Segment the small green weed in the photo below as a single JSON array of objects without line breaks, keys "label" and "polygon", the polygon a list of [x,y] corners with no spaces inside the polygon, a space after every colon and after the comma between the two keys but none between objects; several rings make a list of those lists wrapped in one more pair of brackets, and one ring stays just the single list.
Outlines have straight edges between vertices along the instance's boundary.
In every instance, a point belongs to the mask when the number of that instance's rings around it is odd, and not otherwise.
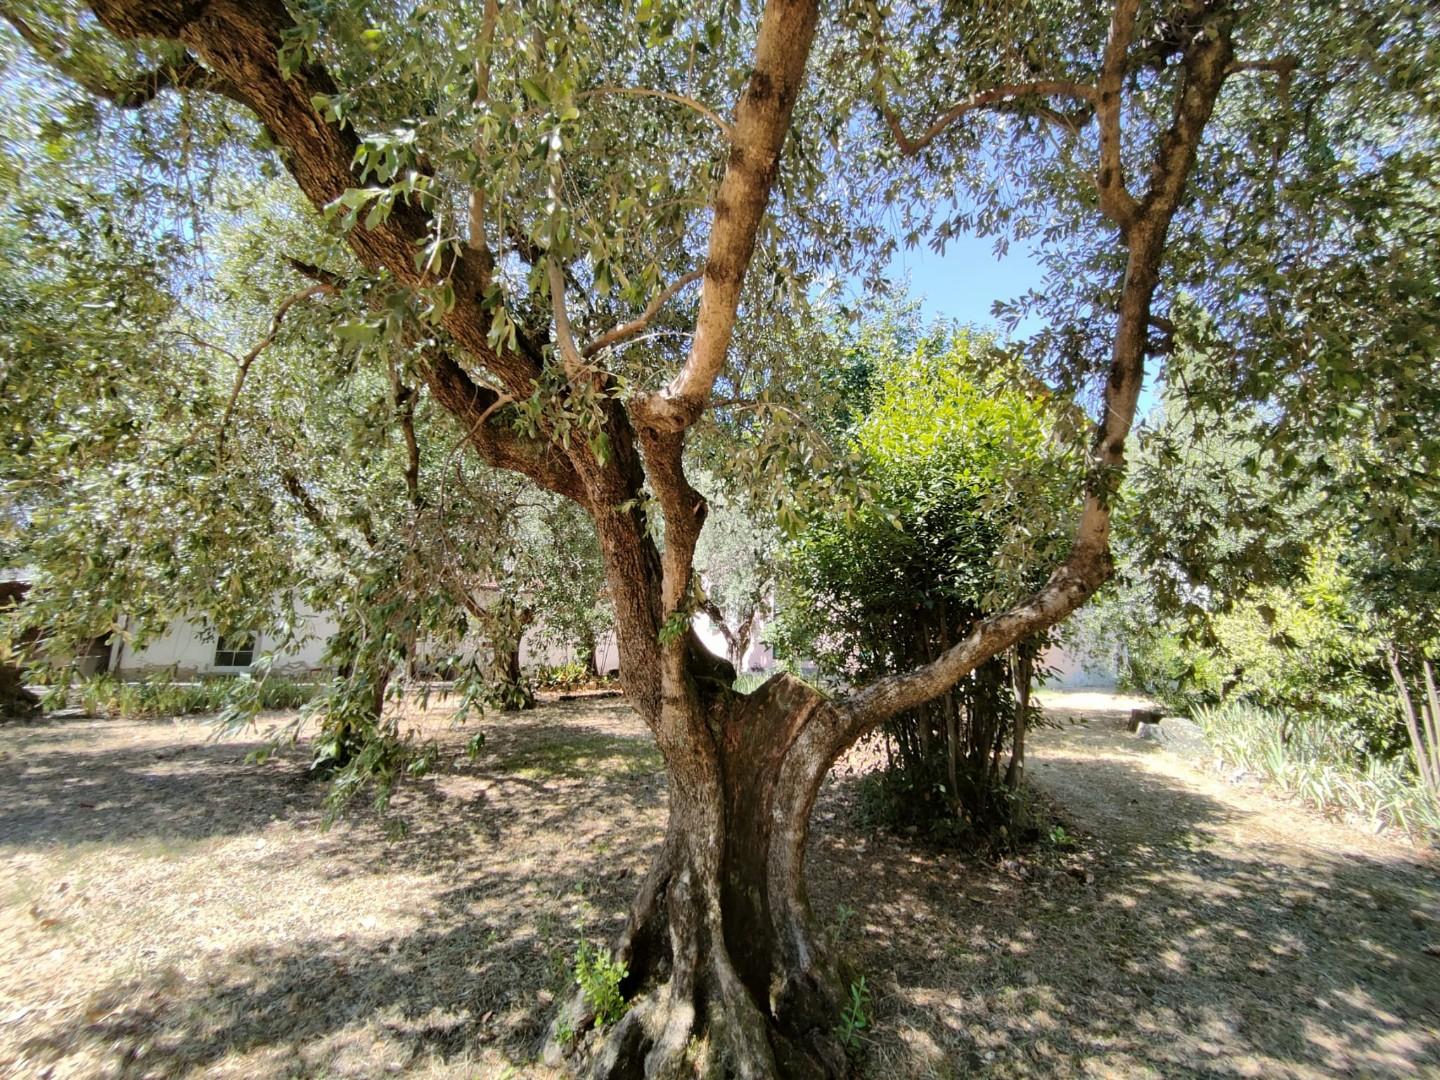
[{"label": "small green weed", "polygon": [[870,1000],[870,994],[863,975],[857,981],[850,984],[849,990],[850,1000],[842,1010],[840,1022],[835,1029],[835,1034],[848,1053],[856,1052],[863,1041],[862,1034],[869,1026],[870,1018],[867,1012]]},{"label": "small green weed", "polygon": [[1079,846],[1079,840],[1073,834],[1069,834],[1062,825],[1056,824],[1048,830],[1048,840],[1053,847],[1064,849],[1072,849]]},{"label": "small green weed", "polygon": [[619,1020],[625,1013],[627,1005],[620,990],[620,983],[628,973],[627,966],[612,959],[608,952],[582,940],[576,950],[574,968],[575,981],[582,991],[589,1006],[594,1009],[597,1023],[602,1029]]}]

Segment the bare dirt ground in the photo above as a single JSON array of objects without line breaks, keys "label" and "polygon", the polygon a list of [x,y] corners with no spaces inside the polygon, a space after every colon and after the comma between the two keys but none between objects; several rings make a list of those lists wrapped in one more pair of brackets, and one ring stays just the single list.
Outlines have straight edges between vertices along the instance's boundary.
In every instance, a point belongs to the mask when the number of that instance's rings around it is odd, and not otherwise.
[{"label": "bare dirt ground", "polygon": [[[260,767],[243,761],[259,739],[213,741],[205,724],[72,720],[0,727],[0,1076],[320,1076],[551,1077],[534,1056],[580,937],[603,941],[615,933],[664,822],[665,787],[653,743],[620,700],[561,702],[487,723],[487,748],[473,763],[458,753],[470,733],[417,713],[414,721],[455,754],[454,767],[409,786],[394,807],[410,834],[396,843],[369,810],[321,832],[324,789],[303,779],[304,746]],[[1038,732],[1029,771],[1077,840],[998,863],[969,862],[853,825],[856,778],[838,769],[818,806],[811,861],[811,897],[836,946],[874,994],[858,1070],[872,1077],[1440,1076],[1440,956],[1440,872],[1412,847],[1349,830],[1220,779],[1124,731],[1124,701],[1052,697],[1051,715],[1066,725]]]}]

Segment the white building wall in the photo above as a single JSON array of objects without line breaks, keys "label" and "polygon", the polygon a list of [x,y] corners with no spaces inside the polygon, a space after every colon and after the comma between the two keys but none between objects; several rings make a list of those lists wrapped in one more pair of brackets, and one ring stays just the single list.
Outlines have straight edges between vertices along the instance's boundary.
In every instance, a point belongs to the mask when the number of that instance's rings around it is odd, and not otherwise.
[{"label": "white building wall", "polygon": [[[237,674],[249,669],[216,666],[216,634],[201,620],[176,619],[163,633],[139,649],[120,643],[112,647],[109,670],[123,678],[136,678],[172,671],[177,678],[188,678]],[[329,672],[323,660],[327,642],[339,625],[327,614],[303,613],[302,641],[276,653],[272,669],[276,675],[302,676]],[[522,637],[521,662],[523,667],[556,666],[580,660],[575,649],[547,642],[533,631]],[[604,634],[596,650],[597,670],[602,674],[618,672],[619,658],[614,632]],[[256,658],[276,648],[276,636],[259,634],[254,654]],[[473,646],[460,649],[462,657],[473,654]]]},{"label": "white building wall", "polygon": [[1057,644],[1048,648],[1039,658],[1040,666],[1050,669],[1054,674],[1046,681],[1045,686],[1051,689],[1076,689],[1080,688],[1113,689],[1117,686],[1117,673],[1110,667],[1094,666],[1094,662],[1070,652],[1064,645]]},{"label": "white building wall", "polygon": [[[199,620],[177,619],[159,636],[138,649],[119,641],[112,649],[109,670],[128,679],[171,670],[178,678],[239,673],[249,668],[216,666],[216,636],[214,630]],[[275,653],[272,670],[279,675],[295,676],[312,674],[324,670],[323,657],[328,639],[338,629],[335,620],[326,614],[302,613],[298,642]],[[275,635],[259,634],[254,653],[256,658],[275,649],[278,640]]]}]

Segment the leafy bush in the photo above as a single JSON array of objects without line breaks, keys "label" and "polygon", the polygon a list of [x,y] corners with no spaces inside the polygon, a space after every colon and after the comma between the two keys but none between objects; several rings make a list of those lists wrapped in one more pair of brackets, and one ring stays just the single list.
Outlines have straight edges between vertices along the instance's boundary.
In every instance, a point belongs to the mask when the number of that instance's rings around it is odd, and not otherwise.
[{"label": "leafy bush", "polygon": [[1333,551],[1320,551],[1308,563],[1305,576],[1291,586],[1258,590],[1253,597],[1207,616],[1196,633],[1187,636],[1142,605],[1127,613],[1112,603],[1108,614],[1123,627],[1127,646],[1121,685],[1146,693],[1179,713],[1225,703],[1242,703],[1325,726],[1332,741],[1387,760],[1404,752],[1407,742],[1384,657],[1385,642],[1357,605],[1354,587]]},{"label": "leafy bush", "polygon": [[1295,718],[1284,713],[1241,702],[1230,702],[1217,707],[1196,709],[1193,716],[1220,757],[1229,764],[1253,773],[1288,793],[1328,813],[1355,815],[1376,826],[1395,827],[1414,835],[1440,839],[1440,804],[1424,790],[1405,755],[1383,758],[1357,747],[1352,734],[1321,716]]},{"label": "leafy bush", "polygon": [[[1026,395],[1025,373],[984,338],[959,330],[923,343],[908,355],[878,357],[870,372],[865,409],[850,431],[849,448],[867,486],[868,499],[844,513],[811,522],[787,545],[774,639],[784,653],[814,657],[822,677],[839,685],[921,667],[964,638],[978,620],[1007,606],[1043,582],[1043,570],[1064,555],[1068,542],[1067,515],[1075,494],[1076,462],[1057,433],[1058,417],[1042,400]],[[1035,657],[1044,649],[1044,638],[1032,637],[981,665],[940,698],[922,704],[885,724],[887,776],[868,781],[866,812],[873,823],[961,835],[1014,825],[1012,792],[1021,777],[1024,729],[1035,709],[1027,700]]]},{"label": "leafy bush", "polygon": [[131,720],[146,720],[177,716],[222,712],[241,696],[252,696],[258,709],[295,709],[311,701],[323,688],[317,685],[272,678],[253,680],[243,676],[192,682],[175,682],[168,679],[152,679],[141,682],[127,682],[110,675],[100,675],[81,682],[74,693],[79,705],[88,715]]},{"label": "leafy bush", "polygon": [[591,683],[595,677],[589,672],[584,664],[577,661],[557,665],[542,665],[535,670],[533,678],[536,687],[543,690],[571,690]]},{"label": "leafy bush", "polygon": [[574,967],[575,980],[590,1007],[594,1010],[597,1024],[603,1028],[619,1020],[628,1008],[620,989],[620,984],[628,973],[627,966],[611,958],[607,951],[582,941],[577,948]]}]

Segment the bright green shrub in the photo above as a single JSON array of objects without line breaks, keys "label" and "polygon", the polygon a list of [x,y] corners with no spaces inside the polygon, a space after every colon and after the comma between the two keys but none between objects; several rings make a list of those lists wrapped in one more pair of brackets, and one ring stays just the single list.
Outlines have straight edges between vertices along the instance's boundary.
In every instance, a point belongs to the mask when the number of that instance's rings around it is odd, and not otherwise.
[{"label": "bright green shrub", "polygon": [[[1042,402],[1024,392],[1025,373],[984,339],[960,331],[901,356],[882,355],[869,366],[862,413],[851,429],[850,446],[871,498],[848,514],[833,514],[808,524],[786,547],[774,639],[783,654],[814,658],[824,679],[837,683],[856,683],[925,664],[964,636],[977,620],[1012,603],[1035,586],[1066,551],[1065,519],[1080,470],[1054,435],[1054,417]],[[888,768],[865,782],[864,811],[878,824],[954,830],[1009,822],[1014,805],[1003,757],[1009,754],[1016,711],[1011,664],[1018,658],[1007,653],[990,660],[940,699],[927,703],[885,726]],[[1023,643],[1016,666],[1025,672],[1043,642]]]},{"label": "bright green shrub", "polygon": [[597,1024],[603,1029],[621,1019],[628,1007],[619,988],[627,973],[627,966],[613,959],[607,951],[582,941],[577,948],[574,966],[575,980],[595,1014]]}]

